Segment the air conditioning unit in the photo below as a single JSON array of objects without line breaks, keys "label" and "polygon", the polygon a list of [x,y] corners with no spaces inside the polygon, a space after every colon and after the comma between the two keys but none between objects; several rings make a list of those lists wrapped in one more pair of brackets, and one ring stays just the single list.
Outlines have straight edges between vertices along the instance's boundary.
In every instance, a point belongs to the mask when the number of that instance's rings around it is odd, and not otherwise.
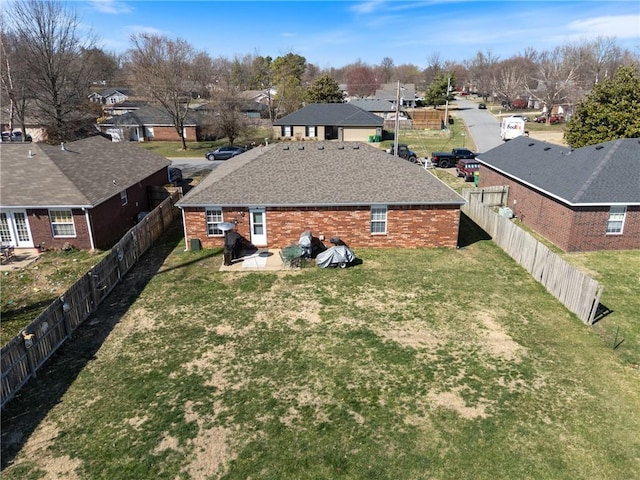
[{"label": "air conditioning unit", "polygon": [[513,218],[514,214],[512,210],[508,207],[501,207],[500,209],[499,207],[498,213],[500,216],[508,218]]}]

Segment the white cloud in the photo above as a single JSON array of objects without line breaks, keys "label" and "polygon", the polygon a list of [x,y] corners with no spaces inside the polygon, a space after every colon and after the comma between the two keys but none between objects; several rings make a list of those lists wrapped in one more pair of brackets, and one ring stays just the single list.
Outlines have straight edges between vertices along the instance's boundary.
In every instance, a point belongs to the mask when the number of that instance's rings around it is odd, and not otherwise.
[{"label": "white cloud", "polygon": [[568,24],[567,28],[575,33],[569,34],[574,37],[613,36],[620,38],[640,38],[640,15],[616,15],[614,16],[603,16],[585,19],[574,20]]},{"label": "white cloud", "polygon": [[130,13],[133,11],[126,3],[115,0],[91,0],[90,5],[91,7],[101,13],[114,14]]}]

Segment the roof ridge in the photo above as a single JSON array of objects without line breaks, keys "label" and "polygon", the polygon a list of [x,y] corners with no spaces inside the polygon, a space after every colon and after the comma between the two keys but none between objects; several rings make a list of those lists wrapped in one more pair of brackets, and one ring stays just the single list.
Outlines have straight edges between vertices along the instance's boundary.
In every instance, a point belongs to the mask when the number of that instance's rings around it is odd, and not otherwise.
[{"label": "roof ridge", "polygon": [[584,196],[589,188],[600,174],[605,167],[609,164],[611,159],[613,155],[618,149],[620,145],[620,139],[616,139],[613,143],[608,153],[604,156],[602,158],[592,173],[587,179],[580,189],[579,188],[572,200],[573,204],[579,202],[580,198]]}]

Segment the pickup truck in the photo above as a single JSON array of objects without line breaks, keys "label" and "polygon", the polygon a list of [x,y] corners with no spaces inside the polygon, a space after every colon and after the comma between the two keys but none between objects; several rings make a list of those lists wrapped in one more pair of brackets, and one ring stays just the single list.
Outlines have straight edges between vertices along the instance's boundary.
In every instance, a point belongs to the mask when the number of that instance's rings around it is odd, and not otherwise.
[{"label": "pickup truck", "polygon": [[475,175],[479,170],[479,162],[474,159],[462,159],[457,162],[456,167],[456,172],[458,177],[463,177],[466,182],[474,181]]},{"label": "pickup truck", "polygon": [[432,152],[431,161],[433,164],[442,168],[448,168],[454,166],[458,160],[465,159],[473,159],[477,156],[475,153],[465,148],[453,148],[451,153],[447,152]]},{"label": "pickup truck", "polygon": [[[398,156],[413,163],[417,163],[417,157],[416,153],[410,150],[407,144],[398,143]],[[393,146],[385,150],[392,155],[394,147]]]}]

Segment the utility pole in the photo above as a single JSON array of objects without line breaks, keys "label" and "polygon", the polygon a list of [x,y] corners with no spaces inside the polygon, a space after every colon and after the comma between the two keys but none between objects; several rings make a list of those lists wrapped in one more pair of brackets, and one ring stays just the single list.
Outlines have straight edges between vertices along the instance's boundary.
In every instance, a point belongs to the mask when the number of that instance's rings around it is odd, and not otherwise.
[{"label": "utility pole", "polygon": [[400,108],[399,110],[400,94],[400,83],[398,79],[397,86],[397,93],[396,100],[395,117],[394,140],[394,147],[393,154],[398,157],[398,146],[399,124],[399,114]]},{"label": "utility pole", "polygon": [[448,77],[448,81],[446,94],[445,113],[445,129],[448,129],[448,108],[449,102],[448,98],[451,87],[450,84],[451,77]]}]

